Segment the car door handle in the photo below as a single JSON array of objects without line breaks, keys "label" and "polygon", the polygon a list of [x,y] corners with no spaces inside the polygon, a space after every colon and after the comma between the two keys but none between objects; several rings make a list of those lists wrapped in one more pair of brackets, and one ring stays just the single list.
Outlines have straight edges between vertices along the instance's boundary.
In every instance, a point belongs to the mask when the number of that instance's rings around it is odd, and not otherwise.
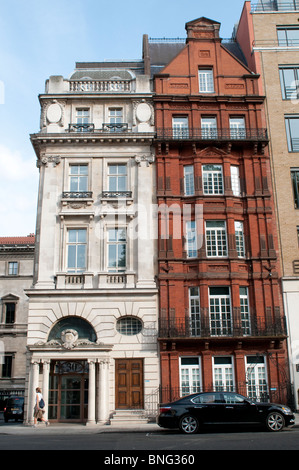
[{"label": "car door handle", "polygon": [[230,406],[226,406],[226,409],[233,409],[235,407]]}]

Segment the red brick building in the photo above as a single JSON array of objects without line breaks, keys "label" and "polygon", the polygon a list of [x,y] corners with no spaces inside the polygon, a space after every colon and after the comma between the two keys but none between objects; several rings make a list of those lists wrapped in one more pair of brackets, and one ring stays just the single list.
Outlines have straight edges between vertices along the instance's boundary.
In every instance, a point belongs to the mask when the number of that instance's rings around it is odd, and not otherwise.
[{"label": "red brick building", "polygon": [[[234,390],[255,398],[266,397],[278,401],[286,400],[289,381],[287,369],[286,335],[280,287],[276,229],[268,151],[268,140],[263,109],[264,97],[258,95],[258,76],[250,71],[242,60],[242,55],[236,44],[223,43],[219,36],[220,23],[204,18],[186,23],[187,41],[177,45],[150,41],[149,50],[152,67],[156,65],[155,86],[157,193],[159,208],[159,275],[160,301],[159,336],[161,364],[162,401],[190,393],[218,389]],[[167,46],[172,57],[169,63],[163,69],[158,55],[166,57]]]}]

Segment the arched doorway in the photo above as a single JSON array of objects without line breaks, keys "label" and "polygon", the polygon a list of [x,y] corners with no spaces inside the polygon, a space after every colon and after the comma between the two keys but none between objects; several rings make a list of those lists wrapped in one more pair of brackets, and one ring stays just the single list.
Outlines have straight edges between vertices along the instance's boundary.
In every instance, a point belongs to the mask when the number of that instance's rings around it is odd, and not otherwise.
[{"label": "arched doorway", "polygon": [[[52,360],[50,364],[48,407],[48,417],[51,421],[62,422],[86,422],[88,417],[88,396],[89,370],[88,357],[80,359],[71,360],[71,353],[68,359],[65,353],[63,358]],[[64,349],[72,351],[80,344],[95,344],[96,338],[96,334],[92,326],[84,318],[71,316],[65,317],[56,323],[51,330],[48,337],[48,344],[61,344]]]}]

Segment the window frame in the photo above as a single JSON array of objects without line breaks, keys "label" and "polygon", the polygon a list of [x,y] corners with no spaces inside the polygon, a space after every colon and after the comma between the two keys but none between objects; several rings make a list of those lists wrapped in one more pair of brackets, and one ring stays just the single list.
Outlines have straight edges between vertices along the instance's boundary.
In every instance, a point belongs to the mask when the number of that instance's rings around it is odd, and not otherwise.
[{"label": "window frame", "polygon": [[[203,194],[208,196],[212,195],[213,196],[220,196],[224,195],[224,188],[223,167],[221,164],[202,164],[202,178]],[[205,167],[214,167],[207,169]]]},{"label": "window frame", "polygon": [[[299,209],[299,168],[297,169],[293,168],[295,169],[291,169],[291,180],[293,192],[294,203],[294,207],[295,209]],[[296,182],[295,180],[296,178]]]},{"label": "window frame", "polygon": [[232,392],[235,390],[235,380],[234,361],[233,356],[229,355],[227,356],[213,356],[212,366],[213,380],[213,385],[214,391],[219,392],[223,391]]},{"label": "window frame", "polygon": [[189,116],[187,115],[173,115],[172,118],[172,134],[174,138],[184,139],[185,138],[189,138]]},{"label": "window frame", "polygon": [[[107,179],[108,191],[114,193],[122,192],[126,192],[128,189],[128,167],[127,163],[118,163],[112,162],[107,164]],[[120,189],[121,186],[120,182],[123,177],[124,179],[125,185],[124,189]],[[117,168],[117,169],[116,173],[110,173],[110,169],[113,167]],[[119,173],[120,166],[125,168],[125,173]],[[115,180],[115,184],[113,185],[111,181]],[[116,189],[113,189],[113,186],[115,186]]]},{"label": "window frame", "polygon": [[[7,275],[10,276],[17,276],[19,273],[19,261],[8,261],[7,266]],[[13,266],[12,270],[10,269],[12,264]]]},{"label": "window frame", "polygon": [[200,291],[199,286],[188,287],[189,312],[190,326],[190,333],[192,337],[196,337],[201,336],[201,320],[200,297]]},{"label": "window frame", "polygon": [[[87,192],[89,189],[89,165],[84,163],[70,163],[69,166],[69,191],[72,192],[76,192],[80,193]],[[84,168],[82,167],[86,167],[87,171],[87,173],[80,173],[80,168]],[[80,189],[81,183],[83,181],[85,181],[85,189]],[[72,169],[77,167],[78,169],[78,173],[72,173]],[[72,179],[77,180],[75,185],[76,189],[72,188],[73,184]]]},{"label": "window frame", "polygon": [[198,251],[197,236],[197,230],[196,223],[195,219],[190,221],[186,221],[186,238],[185,236],[186,242],[186,248],[187,258],[197,258],[198,254],[197,249]]},{"label": "window frame", "polygon": [[[290,66],[279,66],[279,72],[281,88],[282,98],[283,100],[287,100],[298,99],[299,89],[299,65],[292,65],[294,66],[288,65]],[[288,86],[286,78],[286,71],[292,71],[293,75],[293,81],[292,79],[289,86]],[[291,86],[294,82],[295,86]]]},{"label": "window frame", "polygon": [[[194,170],[194,165],[184,165],[183,169],[184,173],[184,195],[187,196],[193,196],[195,193],[195,189]],[[190,169],[190,172],[186,171]]]},{"label": "window frame", "polygon": [[[231,295],[230,288],[226,286],[209,286],[209,312],[210,326],[211,336],[231,336],[233,329],[233,323],[232,310]],[[222,293],[216,294],[212,294],[212,289],[220,291],[225,289],[228,293],[226,294]]]},{"label": "window frame", "polygon": [[198,85],[199,93],[203,93],[208,94],[215,93],[214,72],[213,67],[209,67],[205,68],[199,68],[198,73]]},{"label": "window frame", "polygon": [[[278,45],[282,47],[298,47],[299,45],[299,27],[296,25],[288,25],[286,26],[277,26],[277,35]],[[287,33],[291,31],[296,31],[294,30],[298,31],[298,39],[292,39],[288,38],[288,34]],[[285,34],[284,33],[285,38],[280,37],[279,31],[280,33],[282,30]],[[293,45],[292,42],[295,41]]]},{"label": "window frame", "polygon": [[[192,393],[198,393],[202,391],[202,362],[200,356],[181,356],[179,359],[179,371],[180,385],[180,389],[182,396],[186,396]],[[183,364],[183,361],[189,361],[190,364]]]},{"label": "window frame", "polygon": [[[225,220],[205,220],[205,228],[206,250],[206,256],[209,258],[227,258],[228,254],[227,225]],[[218,224],[222,223],[223,225],[222,227]],[[207,226],[210,225],[210,227]]]},{"label": "window frame", "polygon": [[[244,222],[242,221],[234,221],[235,232],[236,248],[237,253],[239,258],[245,258],[246,256],[245,238],[244,233]],[[240,228],[237,227],[239,226]]]},{"label": "window frame", "polygon": [[[65,261],[66,271],[69,274],[81,274],[87,270],[87,266],[88,258],[87,254],[88,246],[88,232],[87,227],[66,227],[66,242],[65,246],[66,252],[66,257]],[[84,257],[84,261],[85,267],[78,267],[78,261],[80,256],[83,256],[78,253],[78,246],[85,246]],[[75,247],[75,266],[70,268],[69,264],[70,252],[70,247]],[[86,236],[85,239],[85,243],[78,240],[78,231],[85,231]],[[76,238],[75,242],[70,241],[69,237],[71,231],[77,232]]]},{"label": "window frame", "polygon": [[216,139],[218,136],[217,120],[217,116],[202,116],[201,119],[201,135],[203,139]]},{"label": "window frame", "polygon": [[[288,147],[288,151],[292,153],[294,153],[299,152],[299,115],[285,115],[285,122],[287,141]],[[292,121],[297,121],[298,119],[298,134],[295,136],[292,135],[292,131],[291,124]]]},{"label": "window frame", "polygon": [[[107,227],[107,271],[110,273],[124,273],[127,271],[128,257],[128,238],[127,227],[117,226],[119,227]],[[122,231],[125,233],[125,240],[118,239],[118,234],[115,240],[110,240],[109,237],[111,231],[117,232],[117,234]],[[121,246],[125,246],[125,253],[124,251],[125,261],[124,266],[119,265],[120,255],[119,250]],[[116,251],[115,252],[115,261],[117,262],[116,266],[110,265],[111,261],[109,260],[114,258],[110,258],[110,248],[114,245]]]},{"label": "window frame", "polygon": [[[250,336],[251,332],[251,323],[250,302],[248,288],[249,287],[239,286],[240,307],[241,323],[242,332],[244,336]],[[244,293],[242,293],[242,290],[244,290]]]}]

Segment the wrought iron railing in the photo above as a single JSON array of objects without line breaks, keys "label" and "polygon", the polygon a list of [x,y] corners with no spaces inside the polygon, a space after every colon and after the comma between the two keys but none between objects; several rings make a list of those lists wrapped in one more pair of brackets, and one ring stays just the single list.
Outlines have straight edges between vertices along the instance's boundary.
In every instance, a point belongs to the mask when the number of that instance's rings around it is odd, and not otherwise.
[{"label": "wrought iron railing", "polygon": [[124,199],[128,199],[132,198],[132,192],[130,191],[103,191],[102,194],[102,198],[115,199],[119,199],[123,198]]},{"label": "wrought iron railing", "polygon": [[88,199],[92,198],[93,193],[89,191],[77,191],[79,192],[71,191],[66,191],[62,193],[62,198],[65,199]]},{"label": "wrought iron railing", "polygon": [[222,319],[220,312],[216,319],[208,310],[210,309],[201,308],[199,313],[193,316],[174,316],[171,318],[160,318],[159,323],[159,339],[174,338],[189,338],[246,337],[277,337],[286,336],[286,323],[284,317],[279,316],[279,309],[277,309],[274,317],[268,309],[265,316],[247,315],[243,314],[239,308],[233,308],[231,312],[226,312]]},{"label": "wrought iron railing", "polygon": [[128,124],[126,123],[103,123],[102,126],[102,131],[105,132],[124,132],[128,131]]},{"label": "wrought iron railing", "polygon": [[95,128],[94,124],[90,123],[80,124],[77,123],[73,124],[69,124],[69,132],[94,132]]},{"label": "wrought iron railing", "polygon": [[254,129],[244,128],[240,129],[220,128],[203,129],[199,128],[185,128],[179,129],[171,127],[172,128],[158,128],[156,132],[157,138],[159,140],[191,140],[214,141],[268,141],[267,129]]}]

